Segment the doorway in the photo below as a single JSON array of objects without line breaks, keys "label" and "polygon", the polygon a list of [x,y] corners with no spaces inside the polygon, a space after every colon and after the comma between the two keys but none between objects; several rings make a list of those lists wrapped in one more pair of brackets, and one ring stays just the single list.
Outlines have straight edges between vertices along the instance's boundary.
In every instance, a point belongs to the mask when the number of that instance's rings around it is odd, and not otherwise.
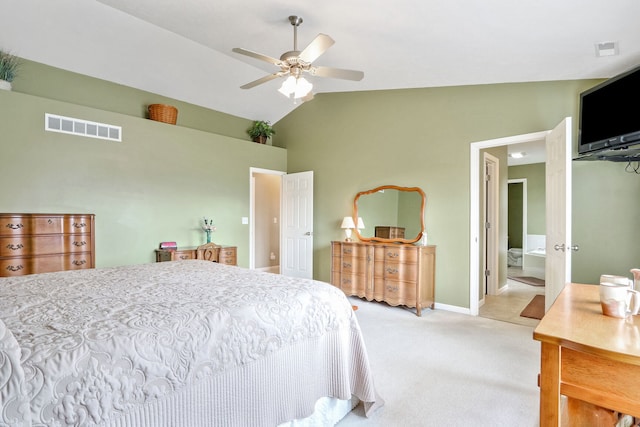
[{"label": "doorway", "polygon": [[484,281],[480,282],[479,278],[484,276],[483,268],[484,262],[481,265],[480,248],[480,233],[481,225],[484,229],[483,218],[485,217],[481,213],[480,180],[484,176],[484,171],[480,172],[480,151],[488,148],[506,146],[544,140],[550,131],[542,131],[533,133],[471,143],[470,146],[470,192],[471,196],[470,219],[470,294],[470,314],[477,316],[479,313],[479,307],[481,302],[480,295],[484,295]]},{"label": "doorway", "polygon": [[286,172],[255,168],[250,168],[250,243],[249,268],[272,273],[280,273],[280,227],[281,185],[282,177]]},{"label": "doorway", "polygon": [[566,117],[553,130],[472,143],[470,147],[470,241],[470,273],[469,277],[470,313],[478,316],[480,286],[479,285],[479,227],[480,223],[479,208],[479,168],[480,164],[479,155],[480,149],[544,140],[545,144],[545,214],[544,251],[546,260],[545,285],[545,312],[550,307],[567,283],[571,282],[571,250],[578,250],[578,246],[571,243],[571,154],[572,140],[571,136],[572,122],[571,117]]}]

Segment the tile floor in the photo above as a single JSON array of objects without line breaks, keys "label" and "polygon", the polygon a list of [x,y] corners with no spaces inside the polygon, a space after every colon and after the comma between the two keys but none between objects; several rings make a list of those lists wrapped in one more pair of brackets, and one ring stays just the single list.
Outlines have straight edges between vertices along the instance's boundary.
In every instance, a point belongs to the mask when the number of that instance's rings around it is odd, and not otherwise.
[{"label": "tile floor", "polygon": [[[485,296],[485,303],[479,308],[479,316],[522,325],[534,327],[539,323],[539,320],[519,316],[520,313],[537,293],[544,295],[546,288],[539,286],[533,286],[507,279],[507,289],[500,294],[495,296],[489,295]],[[529,276],[540,277],[540,274],[529,274],[521,269],[515,269],[509,268],[508,273],[509,276]]]}]

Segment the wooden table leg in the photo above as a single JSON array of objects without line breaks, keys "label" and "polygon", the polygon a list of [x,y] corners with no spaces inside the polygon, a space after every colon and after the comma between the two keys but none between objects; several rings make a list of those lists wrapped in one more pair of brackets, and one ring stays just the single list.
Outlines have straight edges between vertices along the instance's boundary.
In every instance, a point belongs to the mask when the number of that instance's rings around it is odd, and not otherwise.
[{"label": "wooden table leg", "polygon": [[560,346],[544,342],[541,342],[541,365],[540,388],[540,427],[556,427],[560,426]]}]

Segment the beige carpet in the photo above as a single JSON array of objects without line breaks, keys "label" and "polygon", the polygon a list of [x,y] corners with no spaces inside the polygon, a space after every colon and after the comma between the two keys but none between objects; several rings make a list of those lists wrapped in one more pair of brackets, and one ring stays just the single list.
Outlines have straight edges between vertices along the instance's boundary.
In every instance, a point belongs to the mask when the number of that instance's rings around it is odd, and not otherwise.
[{"label": "beige carpet", "polygon": [[545,313],[545,295],[535,295],[531,301],[523,310],[520,314],[520,316],[525,317],[541,320]]},{"label": "beige carpet", "polygon": [[421,318],[406,309],[370,302],[351,297],[351,303],[360,306],[356,314],[363,332],[373,371],[375,384],[379,394],[387,403],[367,419],[360,405],[336,426],[389,427],[471,426],[478,427],[530,427],[539,426],[539,390],[537,384],[540,360],[540,343],[532,339],[533,328],[525,326],[441,310],[425,309]]}]

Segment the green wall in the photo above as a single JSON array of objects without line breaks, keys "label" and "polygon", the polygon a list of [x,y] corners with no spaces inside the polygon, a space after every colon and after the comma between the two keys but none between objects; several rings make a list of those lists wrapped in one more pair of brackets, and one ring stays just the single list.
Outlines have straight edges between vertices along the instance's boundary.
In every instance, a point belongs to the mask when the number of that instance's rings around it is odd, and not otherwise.
[{"label": "green wall", "polygon": [[[437,244],[436,299],[438,303],[464,307],[469,307],[469,148],[469,143],[551,129],[567,116],[577,117],[579,93],[594,85],[597,81],[564,81],[556,82],[527,83],[330,94],[320,94],[311,102],[304,104],[276,124],[279,138],[277,143],[287,148],[289,172],[314,169],[315,179],[314,269],[316,278],[330,280],[330,241],[342,238],[336,222],[351,211],[351,202],[356,192],[386,184],[421,187],[427,194],[426,223],[430,243]],[[574,203],[574,210],[584,202]],[[580,263],[581,254],[574,258]],[[577,223],[577,230],[585,227]]]},{"label": "green wall", "polygon": [[[421,187],[427,195],[426,224],[430,244],[437,244],[436,295],[437,303],[469,308],[469,143],[545,130],[571,115],[577,124],[578,94],[598,81],[575,81],[505,84],[406,90],[320,94],[275,124],[278,138],[273,140],[274,146],[250,143],[245,132],[250,121],[114,84],[26,61],[24,72],[14,83],[14,92],[0,92],[0,148],[0,168],[7,183],[0,197],[1,212],[91,212],[97,214],[97,264],[103,266],[152,261],[154,249],[161,240],[176,240],[182,246],[202,244],[205,235],[198,229],[201,216],[213,216],[218,227],[213,241],[239,246],[239,265],[248,265],[248,225],[241,225],[241,216],[249,216],[249,166],[292,172],[314,170],[314,278],[330,280],[330,241],[345,238],[339,226],[342,217],[351,214],[355,193],[385,184]],[[633,232],[639,221],[640,176],[625,171],[625,164],[602,162],[573,162],[573,240],[582,247],[573,257],[573,280],[595,284],[600,273],[627,274],[630,267],[639,267],[640,249]],[[44,112],[123,126],[124,142],[115,143],[43,131]],[[178,127],[146,120],[145,106],[159,101],[179,107]],[[501,180],[508,176],[501,170]]]},{"label": "green wall", "polygon": [[[195,246],[205,242],[205,236],[200,228],[202,216],[212,217],[218,227],[212,238],[215,243],[238,246],[238,265],[248,266],[249,226],[241,224],[241,217],[249,217],[249,167],[286,170],[286,150],[217,134],[153,121],[142,118],[15,92],[0,91],[0,166],[5,184],[0,196],[0,212],[95,213],[96,217],[96,263],[98,267],[149,262],[154,260],[154,250],[161,241],[177,241],[179,246]],[[122,126],[123,141],[119,143],[72,135],[44,131],[44,116],[46,112],[75,118]],[[90,83],[84,90],[93,90]]]},{"label": "green wall", "polygon": [[518,179],[527,178],[527,234],[533,234],[544,235],[546,232],[545,209],[546,203],[545,199],[546,195],[545,186],[545,163],[538,163],[536,164],[513,166],[508,168],[508,175],[509,179]]},{"label": "green wall", "polygon": [[524,248],[523,243],[523,223],[522,223],[524,215],[523,206],[524,197],[523,192],[523,183],[509,183],[508,188],[508,248]]},{"label": "green wall", "polygon": [[572,183],[573,201],[572,205],[573,243],[579,245],[579,251],[572,253],[572,278],[574,282],[591,283],[598,283],[600,274],[611,274],[631,277],[629,269],[640,266],[640,241],[637,231],[640,227],[640,175],[633,170],[639,163],[630,164],[600,161],[574,161]]},{"label": "green wall", "polygon": [[135,117],[144,118],[148,117],[147,108],[149,104],[163,103],[175,106],[178,110],[177,126],[201,130],[240,139],[250,140],[247,131],[252,122],[248,120],[227,114],[203,108],[184,102],[110,82],[63,70],[32,61],[22,60],[20,68],[20,73],[12,85],[15,92],[35,95],[41,97],[123,114]]}]

